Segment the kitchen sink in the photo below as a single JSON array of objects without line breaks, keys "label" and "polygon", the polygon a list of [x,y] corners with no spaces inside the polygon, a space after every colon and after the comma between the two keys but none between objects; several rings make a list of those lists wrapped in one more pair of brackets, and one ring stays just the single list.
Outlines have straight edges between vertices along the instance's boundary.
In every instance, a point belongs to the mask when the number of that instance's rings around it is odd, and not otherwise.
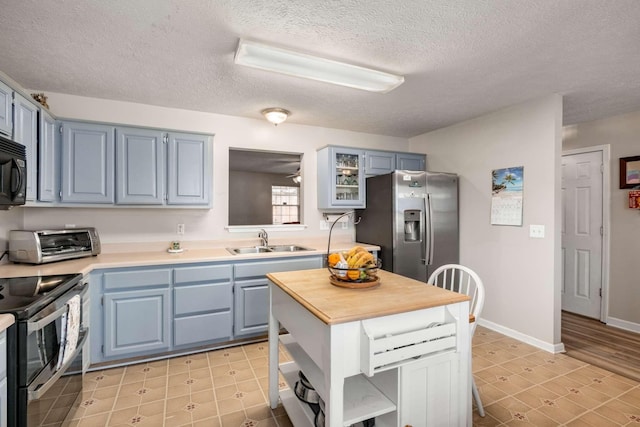
[{"label": "kitchen sink", "polygon": [[232,255],[241,254],[267,253],[276,252],[289,252],[308,251],[313,249],[308,248],[296,245],[275,245],[267,247],[263,246],[244,247],[234,248],[226,248]]},{"label": "kitchen sink", "polygon": [[269,246],[269,249],[274,252],[290,252],[305,251],[312,250],[312,249],[295,245],[278,245],[276,246]]},{"label": "kitchen sink", "polygon": [[241,254],[264,253],[268,253],[273,251],[270,248],[266,247],[254,246],[256,247],[251,247],[231,248],[227,248],[228,251],[232,254]]}]

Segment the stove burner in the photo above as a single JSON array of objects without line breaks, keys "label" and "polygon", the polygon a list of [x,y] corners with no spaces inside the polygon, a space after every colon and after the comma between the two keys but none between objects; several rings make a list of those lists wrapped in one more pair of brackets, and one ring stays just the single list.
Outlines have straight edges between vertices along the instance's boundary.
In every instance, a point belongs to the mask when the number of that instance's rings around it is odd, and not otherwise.
[{"label": "stove burner", "polygon": [[26,318],[36,313],[45,306],[74,286],[81,278],[81,274],[70,274],[66,275],[38,276],[27,277],[5,278],[0,278],[0,313],[12,313],[18,318]]}]

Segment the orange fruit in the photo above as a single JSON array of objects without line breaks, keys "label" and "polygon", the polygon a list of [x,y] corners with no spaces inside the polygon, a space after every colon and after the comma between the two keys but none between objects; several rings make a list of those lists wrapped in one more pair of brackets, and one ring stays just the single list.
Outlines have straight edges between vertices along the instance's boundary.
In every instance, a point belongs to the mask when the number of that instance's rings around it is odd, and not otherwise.
[{"label": "orange fruit", "polygon": [[347,271],[347,277],[351,280],[358,280],[360,277],[360,271],[356,269],[351,269]]},{"label": "orange fruit", "polygon": [[337,253],[333,253],[328,256],[328,262],[329,266],[333,267],[334,266],[340,261],[340,258],[338,254]]}]

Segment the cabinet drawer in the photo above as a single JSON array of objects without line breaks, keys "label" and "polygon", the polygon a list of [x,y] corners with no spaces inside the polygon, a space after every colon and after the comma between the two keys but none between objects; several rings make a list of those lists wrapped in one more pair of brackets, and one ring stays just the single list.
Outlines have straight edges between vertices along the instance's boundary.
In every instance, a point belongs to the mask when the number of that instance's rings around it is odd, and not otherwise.
[{"label": "cabinet drawer", "polygon": [[153,269],[151,270],[142,270],[130,271],[112,272],[104,273],[104,290],[114,289],[146,287],[165,286],[169,286],[171,282],[171,269]]},{"label": "cabinet drawer", "polygon": [[185,314],[227,309],[231,308],[232,302],[232,287],[230,283],[223,283],[219,284],[208,284],[179,287],[174,289],[174,308],[176,316]]},{"label": "cabinet drawer", "polygon": [[204,314],[175,319],[174,324],[174,345],[178,346],[226,338],[230,338],[232,329],[231,312]]},{"label": "cabinet drawer", "polygon": [[174,271],[174,279],[176,284],[195,282],[214,281],[229,281],[232,276],[232,265],[218,265],[216,266],[202,266],[192,267],[176,268]]},{"label": "cabinet drawer", "polygon": [[320,257],[309,257],[311,258],[297,259],[291,259],[279,261],[254,262],[235,265],[235,279],[264,276],[268,273],[272,273],[286,271],[290,271],[320,268],[322,267],[322,262]]}]

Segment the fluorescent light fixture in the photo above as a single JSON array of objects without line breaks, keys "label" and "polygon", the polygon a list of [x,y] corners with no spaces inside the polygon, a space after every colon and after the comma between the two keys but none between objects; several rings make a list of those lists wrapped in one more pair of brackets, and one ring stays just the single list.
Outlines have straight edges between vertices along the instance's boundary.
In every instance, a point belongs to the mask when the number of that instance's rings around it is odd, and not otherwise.
[{"label": "fluorescent light fixture", "polygon": [[276,126],[281,123],[285,121],[291,113],[288,110],[280,108],[268,108],[261,111],[267,120]]},{"label": "fluorescent light fixture", "polygon": [[386,93],[392,90],[404,82],[404,77],[345,63],[313,56],[245,40],[240,40],[234,59],[235,63],[259,69],[277,72],[293,76],[306,78],[374,92]]}]

